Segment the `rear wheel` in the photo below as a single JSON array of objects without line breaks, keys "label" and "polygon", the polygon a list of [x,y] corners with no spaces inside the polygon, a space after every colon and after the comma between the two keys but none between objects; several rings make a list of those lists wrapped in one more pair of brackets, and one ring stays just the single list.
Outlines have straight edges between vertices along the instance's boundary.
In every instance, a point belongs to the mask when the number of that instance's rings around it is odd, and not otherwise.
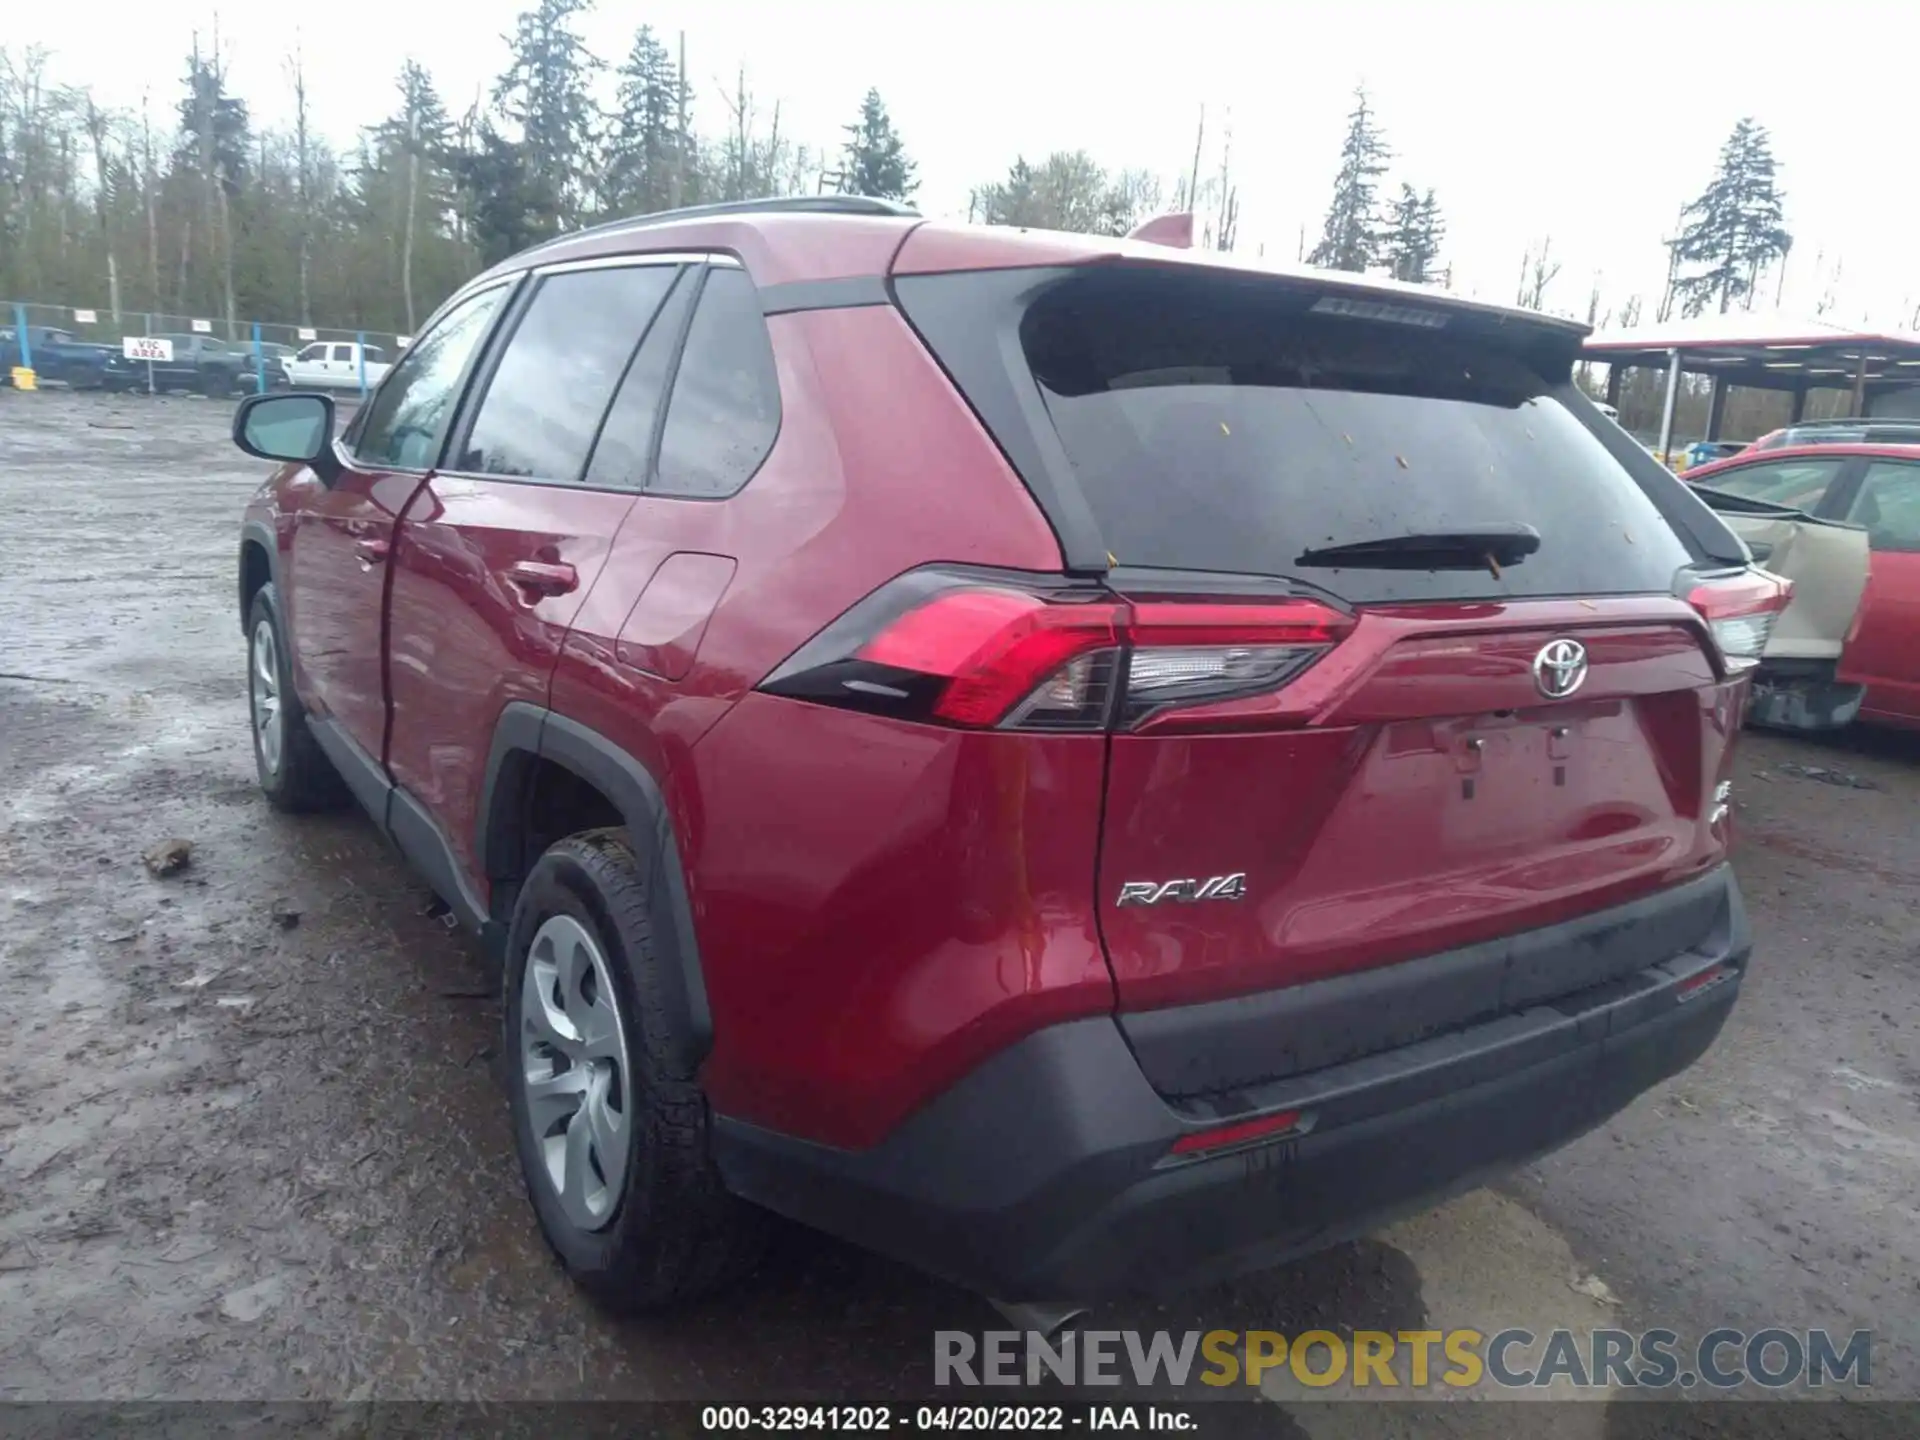
[{"label": "rear wheel", "polygon": [[200,388],[202,393],[209,398],[222,398],[230,395],[233,390],[233,378],[228,372],[215,368],[204,371],[200,379]]},{"label": "rear wheel", "polygon": [[507,1078],[516,1142],[528,1191],[544,1236],[570,1275],[598,1304],[627,1313],[660,1308],[713,1291],[744,1274],[760,1258],[766,1217],[726,1191],[709,1153],[707,1104],[697,1082],[668,1073],[660,1060],[671,1026],[653,946],[645,874],[624,830],[603,829],[562,839],[542,856],[520,891],[508,940],[504,999]]},{"label": "rear wheel", "polygon": [[276,810],[300,812],[331,808],[345,796],[345,785],[311,732],[303,705],[293,687],[290,654],[280,619],[276,589],[270,582],[257,590],[248,613],[248,686],[253,745],[260,787]]}]

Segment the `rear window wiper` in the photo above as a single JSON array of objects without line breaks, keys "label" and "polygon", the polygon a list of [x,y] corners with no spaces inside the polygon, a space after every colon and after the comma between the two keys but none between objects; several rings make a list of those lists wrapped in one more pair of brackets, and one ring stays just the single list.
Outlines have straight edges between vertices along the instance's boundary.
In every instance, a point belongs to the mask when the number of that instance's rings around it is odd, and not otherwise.
[{"label": "rear window wiper", "polygon": [[1293,563],[1305,567],[1348,568],[1386,570],[1455,570],[1489,568],[1497,575],[1501,566],[1518,564],[1541,547],[1541,536],[1533,526],[1516,523],[1495,523],[1454,530],[1424,531],[1357,541],[1304,551]]}]

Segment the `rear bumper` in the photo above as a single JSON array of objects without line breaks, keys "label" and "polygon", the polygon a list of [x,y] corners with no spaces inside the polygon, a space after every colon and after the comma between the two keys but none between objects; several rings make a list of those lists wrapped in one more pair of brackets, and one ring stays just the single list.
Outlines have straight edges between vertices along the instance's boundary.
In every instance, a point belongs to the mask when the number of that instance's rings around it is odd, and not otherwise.
[{"label": "rear bumper", "polygon": [[[1244,1090],[1177,1101],[1156,1092],[1110,1018],[1084,1019],[1044,1030],[998,1054],[867,1152],[838,1151],[717,1116],[715,1154],[728,1185],[747,1199],[1005,1301],[1088,1301],[1128,1294],[1167,1294],[1273,1265],[1355,1236],[1485,1181],[1582,1134],[1706,1051],[1736,999],[1751,941],[1737,887],[1723,870],[1726,903],[1709,936],[1678,955],[1647,955],[1645,967],[1585,991],[1393,1049]],[[1173,1161],[1169,1149],[1180,1136],[1279,1111],[1299,1111],[1304,1134],[1207,1158]]]},{"label": "rear bumper", "polygon": [[1852,723],[1862,711],[1866,687],[1836,679],[1837,663],[1831,660],[1765,660],[1758,669],[1752,689],[1747,718],[1750,723],[1766,728],[1815,732],[1842,728]]}]

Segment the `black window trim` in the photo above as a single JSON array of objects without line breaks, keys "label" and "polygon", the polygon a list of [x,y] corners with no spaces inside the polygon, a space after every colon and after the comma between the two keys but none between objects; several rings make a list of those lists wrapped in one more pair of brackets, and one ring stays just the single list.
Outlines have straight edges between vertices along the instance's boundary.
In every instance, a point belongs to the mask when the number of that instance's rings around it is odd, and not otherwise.
[{"label": "black window trim", "polygon": [[[525,277],[523,273],[500,277],[464,288],[447,299],[416,333],[416,345],[408,347],[409,355],[416,350],[420,339],[430,336],[448,316],[471,300],[496,289],[506,290],[504,302],[496,311],[454,385],[455,404],[424,466],[399,466],[380,461],[366,461],[349,447],[344,433],[334,438],[335,457],[346,467],[365,472],[424,475],[436,469],[445,452],[448,436],[465,406],[477,363],[492,345],[504,316],[515,308],[515,291],[521,288]],[[396,360],[366,397],[351,424],[358,425],[362,417],[370,414],[379,397],[401,368],[401,362]]]},{"label": "black window trim", "polygon": [[[576,475],[569,479],[458,469],[444,463],[435,467],[436,473],[455,479],[492,483],[520,484],[628,495],[646,493],[644,488],[587,483],[599,437],[624,382],[655,322],[682,283],[699,283],[716,262],[740,267],[735,257],[676,251],[633,253],[532,267],[513,277],[523,284],[489,337],[478,366],[467,379],[457,411],[442,440],[439,453],[442,463],[461,453],[505,351],[547,277],[579,271],[671,267],[676,271],[647,325],[635,343],[595,425],[593,438]],[[666,393],[670,395],[684,334],[684,325],[667,372]],[[658,415],[648,464],[648,478],[658,451]]]},{"label": "black window trim", "polygon": [[[701,302],[704,298],[708,273],[717,268],[744,268],[735,261],[733,267],[709,265],[699,278],[699,287],[685,313],[667,374],[663,401],[655,417],[643,495],[653,499],[703,504],[723,503],[737,497],[758,477],[777,448],[784,429],[785,397],[778,387],[778,354],[774,353],[776,414],[774,427],[765,450],[752,470],[732,489],[722,494],[691,494],[659,488],[659,459],[666,425],[670,417],[686,345]],[[762,307],[760,319],[770,350],[772,342],[767,313]],[[764,296],[767,291],[755,285],[756,292]],[[746,272],[749,284],[754,284],[750,272]]]}]

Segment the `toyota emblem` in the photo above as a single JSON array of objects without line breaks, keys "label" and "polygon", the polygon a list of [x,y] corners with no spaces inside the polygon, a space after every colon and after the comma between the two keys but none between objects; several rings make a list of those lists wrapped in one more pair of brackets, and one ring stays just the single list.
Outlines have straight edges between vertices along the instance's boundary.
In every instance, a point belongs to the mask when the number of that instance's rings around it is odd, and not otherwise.
[{"label": "toyota emblem", "polygon": [[1537,687],[1542,695],[1552,699],[1566,698],[1580,688],[1588,673],[1588,659],[1585,647],[1579,642],[1568,639],[1557,639],[1544,646],[1535,656],[1532,668]]}]

